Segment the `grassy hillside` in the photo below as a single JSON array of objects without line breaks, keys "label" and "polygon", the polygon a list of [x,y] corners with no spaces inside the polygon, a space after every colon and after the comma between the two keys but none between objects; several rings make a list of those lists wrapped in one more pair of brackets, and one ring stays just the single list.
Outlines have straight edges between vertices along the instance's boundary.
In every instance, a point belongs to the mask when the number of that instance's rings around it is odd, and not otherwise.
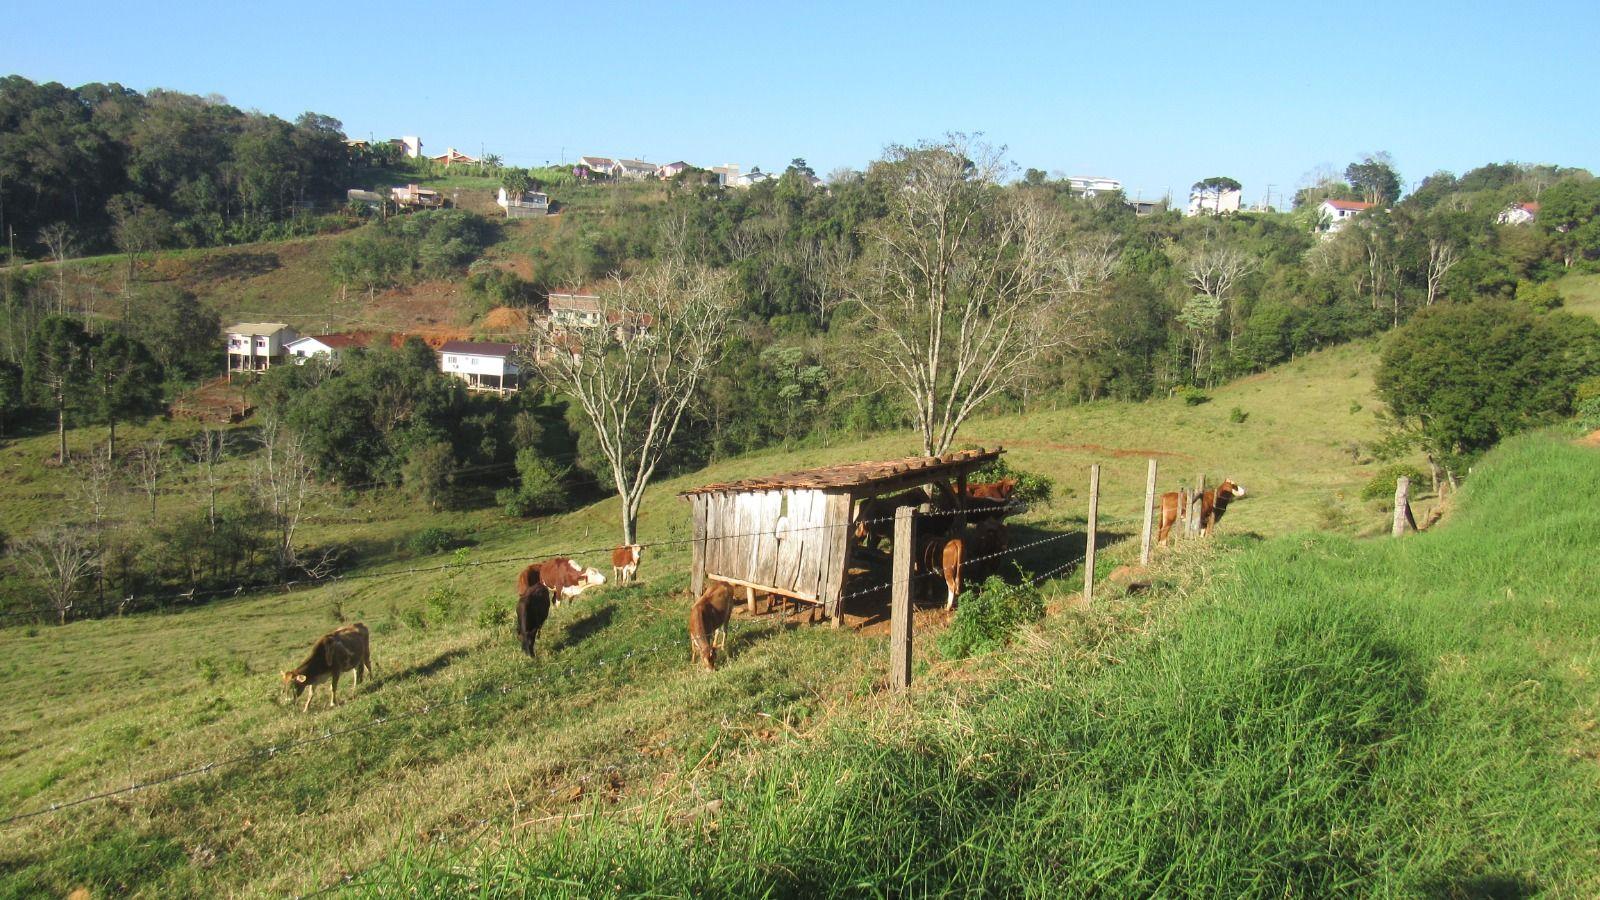
[{"label": "grassy hillside", "polygon": [[[689,669],[682,637],[688,555],[682,545],[649,550],[640,587],[603,591],[555,614],[542,642],[549,655],[530,664],[491,611],[508,606],[517,557],[614,543],[615,501],[538,523],[512,523],[491,510],[433,514],[383,493],[326,496],[304,534],[307,543],[359,539],[366,555],[355,575],[464,563],[435,571],[342,581],[295,592],[240,596],[178,613],[0,631],[0,664],[14,698],[0,717],[0,793],[5,811],[22,811],[299,739],[318,743],[214,773],[9,827],[0,854],[0,892],[66,891],[79,884],[148,895],[207,890],[285,893],[324,884],[422,836],[455,847],[471,837],[479,820],[558,818],[595,796],[626,808],[693,782],[690,772],[775,745],[810,741],[822,722],[857,718],[876,704],[885,668],[883,636],[738,619],[729,667],[712,677]],[[1241,480],[1253,495],[1232,511],[1223,531],[1272,535],[1332,524],[1352,531],[1381,527],[1386,514],[1353,498],[1372,468],[1353,461],[1349,446],[1373,437],[1369,348],[1350,345],[1219,390],[1208,405],[1103,403],[979,420],[967,431],[970,441],[1011,445],[1015,464],[1055,476],[1060,497],[1022,520],[1024,536],[1071,530],[1083,515],[1087,463],[1104,462],[1103,514],[1124,537],[1142,499],[1145,453],[1160,452],[1164,488],[1202,472]],[[371,625],[379,679],[336,709],[300,714],[274,703],[278,672],[299,662],[311,640],[341,617]],[[909,435],[889,435],[835,446],[759,454],[665,481],[651,489],[641,522],[642,540],[677,539],[688,533],[688,507],[673,495],[693,484],[843,460],[889,457],[914,451]],[[0,448],[0,465],[28,476],[0,481],[0,505],[14,534],[70,497],[70,475],[41,465],[51,441],[42,435]],[[410,558],[395,545],[431,524],[449,527],[477,541],[458,557]],[[200,504],[196,484],[180,479],[162,511]],[[1115,616],[1143,629],[1150,611],[1132,605]],[[1036,572],[1064,561],[1046,552],[1024,560]],[[93,428],[72,436],[83,448],[102,436]],[[398,714],[455,703],[408,720]],[[1050,593],[1071,593],[1070,572]]]},{"label": "grassy hillside", "polygon": [[[541,842],[492,828],[466,852],[417,845],[358,881],[351,894],[467,892],[485,895],[892,896],[923,894],[1292,897],[1395,895],[1449,897],[1595,896],[1600,890],[1594,823],[1600,820],[1600,685],[1594,636],[1600,631],[1600,571],[1589,557],[1600,541],[1600,514],[1569,499],[1600,490],[1597,452],[1534,435],[1515,440],[1481,463],[1448,527],[1395,542],[1299,533],[1214,561],[1220,572],[1190,597],[1164,590],[1145,603],[1167,610],[1136,630],[1115,628],[1115,608],[1048,621],[1028,652],[991,660],[994,680],[925,682],[908,705],[865,710],[785,753],[694,769],[684,785],[620,814],[568,820]],[[680,813],[711,797],[716,809],[695,819]]]}]

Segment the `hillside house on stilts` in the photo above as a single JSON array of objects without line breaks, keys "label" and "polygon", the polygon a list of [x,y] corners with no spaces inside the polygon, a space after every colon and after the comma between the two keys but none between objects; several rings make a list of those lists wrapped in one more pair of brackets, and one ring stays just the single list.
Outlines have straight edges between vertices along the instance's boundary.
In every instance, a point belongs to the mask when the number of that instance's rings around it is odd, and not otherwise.
[{"label": "hillside house on stilts", "polygon": [[835,465],[785,474],[703,486],[679,494],[692,503],[694,528],[692,590],[698,596],[709,579],[744,588],[751,599],[757,590],[820,607],[837,628],[844,614],[840,601],[845,595],[855,543],[853,527],[863,501],[927,486],[936,486],[936,495],[951,498],[965,494],[968,474],[1001,456],[1002,448],[955,451],[940,456]]}]

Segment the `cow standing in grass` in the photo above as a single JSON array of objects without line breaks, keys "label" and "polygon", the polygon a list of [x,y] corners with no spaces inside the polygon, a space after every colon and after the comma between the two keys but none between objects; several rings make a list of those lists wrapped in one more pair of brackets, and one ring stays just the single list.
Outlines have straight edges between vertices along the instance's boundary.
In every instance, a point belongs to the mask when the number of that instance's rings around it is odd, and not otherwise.
[{"label": "cow standing in grass", "polygon": [[725,629],[734,605],[734,598],[730,587],[726,583],[713,582],[702,594],[690,608],[688,624],[692,655],[700,660],[708,671],[715,671],[715,658],[718,647],[725,643]]},{"label": "cow standing in grass", "polygon": [[965,541],[961,538],[948,538],[940,536],[931,538],[925,541],[919,556],[925,573],[939,574],[947,587],[946,609],[954,609],[957,597],[961,593],[963,564],[966,553]]},{"label": "cow standing in grass", "polygon": [[[1246,497],[1246,489],[1231,480],[1224,480],[1217,488],[1204,491],[1199,499],[1200,509],[1201,535],[1209,536],[1213,528],[1221,519],[1232,501]],[[1160,525],[1157,543],[1166,543],[1174,523],[1188,515],[1189,509],[1183,505],[1181,492],[1166,492],[1159,497]]]},{"label": "cow standing in grass", "polygon": [[606,577],[597,569],[584,567],[570,558],[558,557],[528,566],[520,573],[517,582],[517,594],[519,598],[526,594],[534,584],[542,584],[549,590],[551,604],[558,607],[565,600],[573,599],[589,587],[605,584]]},{"label": "cow standing in grass", "polygon": [[302,711],[308,711],[316,685],[327,680],[330,684],[330,707],[336,705],[337,682],[342,672],[353,671],[356,684],[360,685],[364,671],[370,681],[371,669],[369,631],[364,624],[359,622],[342,626],[318,639],[307,658],[297,668],[282,673],[283,686],[291,692],[291,699],[305,692],[306,700]]},{"label": "cow standing in grass", "polygon": [[612,556],[614,577],[618,584],[630,583],[636,579],[637,572],[642,556],[643,545],[633,544],[613,549]]},{"label": "cow standing in grass", "polygon": [[520,592],[516,606],[517,633],[521,647],[529,657],[533,657],[536,638],[548,618],[551,606],[551,594],[548,588],[541,583],[536,582],[528,586]]}]

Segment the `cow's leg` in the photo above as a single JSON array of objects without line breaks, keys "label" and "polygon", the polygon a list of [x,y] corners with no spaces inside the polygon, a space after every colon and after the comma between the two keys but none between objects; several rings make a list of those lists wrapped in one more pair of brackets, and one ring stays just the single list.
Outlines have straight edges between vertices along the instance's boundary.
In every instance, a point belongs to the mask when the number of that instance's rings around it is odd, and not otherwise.
[{"label": "cow's leg", "polygon": [[336,708],[337,683],[339,676],[339,671],[335,669],[330,678],[330,709]]},{"label": "cow's leg", "polygon": [[315,684],[309,684],[306,689],[306,700],[302,712],[308,712],[314,694]]}]

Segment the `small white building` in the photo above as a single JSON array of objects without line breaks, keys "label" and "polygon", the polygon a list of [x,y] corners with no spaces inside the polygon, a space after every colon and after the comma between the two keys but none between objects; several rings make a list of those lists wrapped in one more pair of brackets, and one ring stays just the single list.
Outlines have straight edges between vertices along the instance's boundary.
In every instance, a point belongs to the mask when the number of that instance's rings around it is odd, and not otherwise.
[{"label": "small white building", "polygon": [[447,341],[438,350],[441,372],[465,381],[469,390],[489,392],[504,395],[516,392],[520,386],[522,373],[515,360],[517,344],[499,342]]},{"label": "small white building", "polygon": [[655,176],[658,166],[655,164],[639,160],[627,159],[617,159],[610,172],[614,178],[628,180],[646,180]]},{"label": "small white building", "polygon": [[657,177],[664,180],[672,178],[691,167],[688,163],[682,160],[659,166],[657,170]]},{"label": "small white building", "polygon": [[1119,180],[1097,176],[1069,176],[1066,180],[1071,190],[1084,196],[1092,198],[1103,192],[1121,191],[1124,187]]},{"label": "small white building", "polygon": [[1362,212],[1373,207],[1375,204],[1359,201],[1327,199],[1320,204],[1318,209],[1325,233],[1334,234],[1342,230],[1349,221]]},{"label": "small white building", "polygon": [[727,163],[720,166],[714,166],[709,170],[716,179],[719,187],[728,187],[734,185],[741,176],[741,167],[737,164]]},{"label": "small white building", "polygon": [[508,218],[512,219],[541,217],[548,214],[549,206],[549,196],[541,192],[525,191],[518,197],[512,197],[503,185],[498,192],[496,203],[505,210]]},{"label": "small white building", "polygon": [[603,323],[603,311],[599,296],[591,294],[567,293],[551,293],[548,297],[548,306],[552,325],[560,327],[596,327]]},{"label": "small white building", "polygon": [[591,178],[596,176],[609,177],[617,161],[607,157],[593,156],[581,156],[574,168],[574,174],[582,178]]},{"label": "small white building", "polygon": [[422,156],[422,140],[417,136],[404,136],[398,140],[403,149],[406,156],[414,159]]},{"label": "small white building", "polygon": [[1539,202],[1518,202],[1511,205],[1499,213],[1496,218],[1497,224],[1506,225],[1526,225],[1535,222],[1540,206]]},{"label": "small white building", "polygon": [[444,198],[439,192],[433,189],[421,187],[416,184],[409,184],[403,187],[391,187],[391,198],[396,205],[402,208],[439,208],[443,206]]},{"label": "small white building", "polygon": [[330,361],[338,361],[348,349],[370,346],[375,336],[369,332],[352,332],[302,336],[288,342],[285,346],[287,361],[297,365],[302,365],[310,359],[321,358]]},{"label": "small white building", "polygon": [[1186,215],[1193,217],[1201,214],[1218,215],[1236,213],[1241,209],[1242,189],[1232,189],[1204,188],[1191,191]]},{"label": "small white building", "polygon": [[730,183],[734,187],[746,188],[774,179],[774,176],[762,171],[755,167],[752,171],[735,177]]},{"label": "small white building", "polygon": [[286,356],[286,346],[298,337],[296,330],[284,323],[241,323],[226,328],[227,373],[230,380],[235,372],[256,373],[267,370],[273,365],[284,363]]}]

